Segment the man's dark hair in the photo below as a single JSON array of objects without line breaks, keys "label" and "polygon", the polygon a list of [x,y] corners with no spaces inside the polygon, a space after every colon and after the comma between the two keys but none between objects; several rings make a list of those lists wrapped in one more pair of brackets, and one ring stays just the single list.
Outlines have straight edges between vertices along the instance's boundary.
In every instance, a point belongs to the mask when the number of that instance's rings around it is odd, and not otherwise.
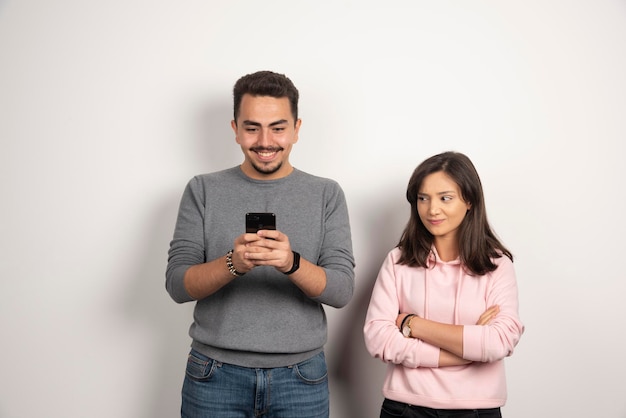
[{"label": "man's dark hair", "polygon": [[283,74],[279,74],[271,71],[260,71],[242,76],[235,84],[233,90],[234,112],[234,119],[236,124],[243,95],[248,94],[255,96],[268,96],[276,98],[280,98],[287,97],[290,103],[291,110],[295,123],[298,118],[298,108],[299,92],[290,79]]}]

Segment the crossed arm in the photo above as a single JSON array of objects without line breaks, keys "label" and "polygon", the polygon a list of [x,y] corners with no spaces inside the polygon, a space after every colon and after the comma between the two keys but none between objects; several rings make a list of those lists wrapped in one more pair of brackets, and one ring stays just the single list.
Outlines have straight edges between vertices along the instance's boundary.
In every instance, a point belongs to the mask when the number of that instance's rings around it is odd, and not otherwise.
[{"label": "crossed arm", "polygon": [[[463,352],[463,325],[455,325],[442,323],[421,318],[414,314],[409,320],[409,325],[411,332],[410,337],[419,339],[440,348],[439,363],[440,367],[460,365],[472,363],[471,361],[462,358]],[[488,308],[477,320],[476,325],[487,325],[499,312],[499,306],[496,305]],[[396,325],[400,328],[403,320],[410,313],[401,313],[397,316]]]}]

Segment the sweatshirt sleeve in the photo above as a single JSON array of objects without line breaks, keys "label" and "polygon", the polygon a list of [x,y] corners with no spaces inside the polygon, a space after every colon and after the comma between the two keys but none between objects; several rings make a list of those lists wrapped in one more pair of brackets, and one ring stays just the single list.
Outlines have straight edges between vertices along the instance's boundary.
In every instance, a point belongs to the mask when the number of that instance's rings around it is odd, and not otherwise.
[{"label": "sweatshirt sleeve", "polygon": [[192,178],[187,185],[183,193],[181,200],[174,234],[168,254],[168,262],[166,270],[166,289],[174,301],[181,303],[194,300],[188,293],[184,285],[184,275],[189,267],[206,262],[205,255],[203,228],[204,203],[202,195],[199,191],[202,183],[196,178]]},{"label": "sweatshirt sleeve", "polygon": [[504,256],[495,260],[499,267],[492,274],[491,281],[487,296],[487,306],[499,305],[500,313],[487,325],[466,325],[463,332],[464,358],[472,361],[489,362],[500,360],[512,354],[524,331],[524,326],[519,319],[518,308],[518,291],[515,272],[511,260]]},{"label": "sweatshirt sleeve", "polygon": [[380,270],[373,289],[366,317],[364,328],[364,336],[366,348],[373,357],[378,358],[387,363],[400,364],[408,368],[427,367],[438,367],[440,349],[415,338],[405,338],[396,325],[396,321],[399,311],[398,289],[393,251],[388,254]]},{"label": "sweatshirt sleeve", "polygon": [[[332,187],[328,187],[324,197],[326,202],[322,248],[317,265],[323,268],[326,274],[326,286],[321,295],[314,299],[318,302],[337,308],[345,306],[351,299],[354,289],[354,271],[355,263],[352,250],[351,234],[347,204],[343,191],[336,182],[331,182]],[[316,260],[309,260],[315,264]]]}]

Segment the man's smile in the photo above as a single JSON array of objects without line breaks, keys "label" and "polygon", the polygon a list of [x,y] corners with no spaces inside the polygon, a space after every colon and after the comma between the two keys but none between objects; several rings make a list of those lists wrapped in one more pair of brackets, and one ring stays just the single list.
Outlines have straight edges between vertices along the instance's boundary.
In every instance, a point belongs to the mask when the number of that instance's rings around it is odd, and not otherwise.
[{"label": "man's smile", "polygon": [[257,154],[261,160],[269,160],[273,159],[278,152],[282,150],[282,148],[252,148],[251,151]]}]

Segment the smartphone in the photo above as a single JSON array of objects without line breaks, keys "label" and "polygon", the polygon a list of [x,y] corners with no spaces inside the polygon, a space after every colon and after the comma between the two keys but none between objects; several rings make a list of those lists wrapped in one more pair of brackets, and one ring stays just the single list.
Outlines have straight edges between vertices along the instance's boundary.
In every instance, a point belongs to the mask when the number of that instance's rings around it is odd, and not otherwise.
[{"label": "smartphone", "polygon": [[272,230],[276,230],[276,217],[274,213],[264,213],[256,212],[254,213],[246,213],[246,233],[255,233],[259,230],[263,229]]}]

